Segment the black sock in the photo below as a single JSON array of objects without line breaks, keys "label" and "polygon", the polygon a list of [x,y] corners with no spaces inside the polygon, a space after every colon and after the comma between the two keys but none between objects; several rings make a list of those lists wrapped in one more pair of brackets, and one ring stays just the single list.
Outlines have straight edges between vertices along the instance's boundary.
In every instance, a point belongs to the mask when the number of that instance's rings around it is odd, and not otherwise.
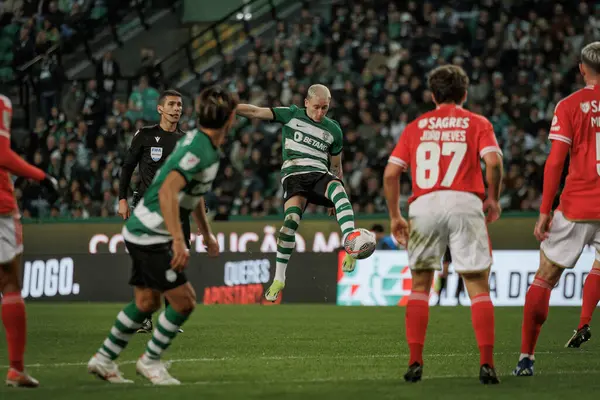
[{"label": "black sock", "polygon": [[441,292],[446,290],[447,281],[447,277],[441,277],[440,280],[440,295],[441,293]]}]

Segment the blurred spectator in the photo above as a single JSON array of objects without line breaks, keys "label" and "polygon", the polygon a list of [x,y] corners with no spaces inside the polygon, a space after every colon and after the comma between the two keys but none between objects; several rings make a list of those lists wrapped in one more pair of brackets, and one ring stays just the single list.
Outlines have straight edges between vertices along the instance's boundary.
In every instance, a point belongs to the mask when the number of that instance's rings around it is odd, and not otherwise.
[{"label": "blurred spectator", "polygon": [[147,81],[147,85],[153,88],[160,89],[163,83],[163,74],[162,69],[160,65],[156,65],[157,59],[156,61],[154,49],[149,48],[142,48],[140,54],[141,66],[138,72],[138,77],[146,77]]},{"label": "blurred spectator", "polygon": [[134,89],[129,98],[128,105],[128,110],[125,116],[131,120],[144,120],[150,122],[157,123],[159,120],[159,116],[156,110],[158,99],[160,94],[156,88],[149,86],[149,80],[145,75],[140,78],[138,86]]},{"label": "blurred spectator", "polygon": [[381,250],[395,250],[399,248],[398,244],[392,235],[386,235],[383,226],[379,224],[374,224],[371,228],[371,232],[375,233],[376,241],[376,249]]},{"label": "blurred spectator", "polygon": [[96,79],[99,83],[100,87],[107,93],[111,94],[111,97],[114,93],[116,88],[116,80],[121,77],[120,67],[118,63],[114,60],[111,52],[107,52],[100,61],[96,64]]}]

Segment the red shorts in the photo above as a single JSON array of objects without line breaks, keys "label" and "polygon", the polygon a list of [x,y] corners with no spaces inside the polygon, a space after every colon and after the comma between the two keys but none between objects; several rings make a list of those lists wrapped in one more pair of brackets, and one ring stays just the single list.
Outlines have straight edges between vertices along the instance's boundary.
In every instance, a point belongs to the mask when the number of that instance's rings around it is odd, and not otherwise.
[{"label": "red shorts", "polygon": [[23,252],[23,242],[22,225],[20,221],[20,217],[18,215],[14,216],[8,216],[0,217],[0,264],[7,263]]}]

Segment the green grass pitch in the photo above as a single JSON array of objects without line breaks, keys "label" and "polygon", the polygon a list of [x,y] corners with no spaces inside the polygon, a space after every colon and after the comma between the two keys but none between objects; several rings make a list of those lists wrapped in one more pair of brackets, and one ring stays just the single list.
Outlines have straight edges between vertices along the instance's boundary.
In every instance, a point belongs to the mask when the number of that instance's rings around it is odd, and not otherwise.
[{"label": "green grass pitch", "polygon": [[[41,381],[41,387],[33,390],[0,387],[0,399],[82,399],[86,400],[99,399],[264,399],[512,399],[600,399],[600,346],[594,337],[579,350],[565,349],[564,345],[578,321],[579,308],[553,307],[539,341],[535,378],[516,378],[509,375],[518,358],[522,308],[496,308],[496,365],[502,381],[500,385],[485,387],[478,382],[478,356],[468,308],[432,307],[425,351],[424,380],[416,384],[405,383],[401,378],[407,366],[407,349],[404,332],[404,308],[312,306],[303,305],[265,306],[199,306],[165,356],[165,360],[172,360],[171,373],[184,384],[178,387],[153,387],[135,374],[134,362],[142,353],[149,335],[137,334],[120,358],[121,368],[126,376],[135,380],[133,385],[119,386],[100,381],[87,373],[86,363],[106,336],[122,304],[28,304],[29,333],[26,362],[32,375]],[[0,335],[0,364],[6,372],[7,357],[5,339]]]}]

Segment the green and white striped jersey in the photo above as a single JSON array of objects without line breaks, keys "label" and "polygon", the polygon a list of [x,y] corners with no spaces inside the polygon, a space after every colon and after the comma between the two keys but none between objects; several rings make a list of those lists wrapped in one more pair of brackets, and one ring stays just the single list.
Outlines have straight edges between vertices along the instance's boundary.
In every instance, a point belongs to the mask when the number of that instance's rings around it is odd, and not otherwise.
[{"label": "green and white striped jersey", "polygon": [[337,155],[341,153],[343,144],[343,135],[338,122],[326,117],[320,122],[315,122],[308,117],[305,109],[293,105],[289,107],[276,107],[271,109],[276,121],[283,124],[282,131],[283,139],[282,143],[283,163],[281,171],[281,178],[282,182],[289,176],[317,172],[329,172],[329,155]]},{"label": "green and white striped jersey", "polygon": [[166,178],[172,171],[176,171],[184,177],[187,183],[179,193],[178,200],[180,208],[191,211],[195,209],[202,196],[210,190],[219,168],[220,157],[217,149],[207,135],[201,131],[196,130],[189,132],[179,140],[175,148],[163,165],[157,172],[151,184],[146,191],[143,198],[135,208],[133,213],[123,228],[122,233],[125,240],[140,245],[149,245],[170,242],[172,238],[165,225],[159,201],[159,191]]}]

